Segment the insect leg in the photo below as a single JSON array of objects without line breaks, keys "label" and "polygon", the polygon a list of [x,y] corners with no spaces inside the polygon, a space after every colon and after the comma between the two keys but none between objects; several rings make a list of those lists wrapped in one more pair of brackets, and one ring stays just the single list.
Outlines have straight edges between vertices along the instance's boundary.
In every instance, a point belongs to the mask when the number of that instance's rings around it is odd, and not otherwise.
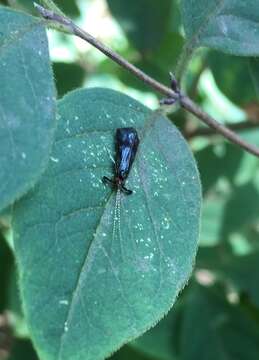
[{"label": "insect leg", "polygon": [[133,191],[128,189],[124,186],[122,184],[121,189],[126,195],[130,195],[134,192]]},{"label": "insect leg", "polygon": [[114,180],[107,178],[109,177],[103,176],[102,180],[103,182],[103,183],[115,186],[116,184]]}]

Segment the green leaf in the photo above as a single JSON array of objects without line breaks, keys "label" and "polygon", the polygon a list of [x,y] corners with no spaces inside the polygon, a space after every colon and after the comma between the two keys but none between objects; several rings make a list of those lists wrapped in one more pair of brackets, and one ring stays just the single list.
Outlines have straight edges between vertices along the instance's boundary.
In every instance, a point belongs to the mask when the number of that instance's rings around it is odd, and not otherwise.
[{"label": "green leaf", "polygon": [[53,64],[53,68],[58,94],[61,97],[70,91],[81,86],[83,84],[84,76],[84,70],[78,65],[74,63],[54,62]]},{"label": "green leaf", "polygon": [[163,0],[161,3],[156,0],[142,0],[141,4],[138,0],[132,0],[126,4],[120,0],[106,0],[114,17],[116,18],[132,44],[141,52],[145,53],[154,50],[159,47],[161,42],[166,34],[170,24],[170,17],[173,3],[172,0]]},{"label": "green leaf", "polygon": [[232,101],[239,105],[243,106],[255,101],[258,99],[258,93],[256,87],[256,83],[259,83],[259,58],[247,58],[228,55],[213,51],[208,55],[207,60],[208,64],[213,73],[217,85],[222,92]]},{"label": "green leaf", "polygon": [[15,339],[10,356],[9,358],[8,356],[8,360],[20,360],[24,359],[29,360],[38,360],[38,358],[32,346],[31,342],[27,340]]},{"label": "green leaf", "polygon": [[197,161],[200,172],[203,191],[205,195],[210,192],[217,182],[223,177],[227,178],[231,182],[232,182],[238,170],[241,161],[243,156],[243,152],[239,149],[232,146],[232,144],[222,144],[219,152],[219,146],[211,145],[195,153],[195,157]]},{"label": "green leaf", "polygon": [[[225,208],[224,215],[224,220],[222,226],[221,236],[225,238],[232,233],[244,233],[247,239],[249,239],[249,235],[253,232],[253,226],[256,231],[256,225],[258,221],[259,203],[259,192],[253,184],[249,183],[242,186],[237,187],[233,189],[233,193],[231,197],[228,201]],[[244,203],[246,205],[244,208]]]},{"label": "green leaf", "polygon": [[242,360],[255,360],[258,358],[259,346],[259,331],[257,323],[252,319],[238,306],[230,306],[222,295],[222,289],[218,288],[203,288],[200,286],[196,286],[193,291],[185,310],[183,322],[182,333],[181,359],[186,360],[206,359],[215,360],[237,359]]},{"label": "green leaf", "polygon": [[80,16],[80,11],[78,6],[76,0],[68,0],[70,1],[64,0],[54,0],[55,4],[68,16],[72,17],[76,17]]},{"label": "green leaf", "polygon": [[55,105],[54,97],[55,92],[49,58],[47,40],[44,28],[40,24],[38,20],[34,18],[7,8],[0,7],[0,75],[1,81],[0,106],[0,210],[21,196],[33,186],[47,165],[55,127],[55,119],[54,115]]},{"label": "green leaf", "polygon": [[[14,206],[14,237],[16,253],[20,271],[20,284],[25,313],[34,343],[42,360],[103,359],[127,342],[139,336],[152,326],[168,312],[190,275],[197,247],[201,198],[199,177],[194,160],[186,143],[176,128],[159,112],[153,113],[138,102],[120,93],[103,89],[74,91],[59,102],[60,119],[49,167],[36,187]],[[135,192],[130,196],[122,195],[120,221],[114,221],[115,193],[101,181],[103,175],[113,176],[113,167],[110,157],[113,152],[115,128],[133,126],[139,130],[140,146],[126,185]]]},{"label": "green leaf", "polygon": [[252,0],[241,1],[237,0],[182,0],[181,3],[182,18],[187,39],[190,47],[195,48],[201,46],[205,46],[210,48],[217,49],[230,54],[246,56],[255,56],[259,54],[259,2]]},{"label": "green leaf", "polygon": [[184,307],[182,301],[178,299],[174,306],[166,316],[166,317],[159,322],[156,326],[134,341],[130,345],[136,349],[156,359],[163,360],[170,360],[177,359],[178,351],[179,349],[182,315]]},{"label": "green leaf", "polygon": [[259,255],[258,251],[254,253],[244,256],[238,256],[234,258],[231,262],[225,265],[223,269],[221,269],[223,274],[226,278],[230,280],[235,287],[240,292],[248,294],[252,301],[256,306],[259,306],[259,294],[257,285],[259,278],[258,272],[254,270],[258,267]]},{"label": "green leaf", "polygon": [[[64,0],[56,0],[54,1],[53,1],[66,15],[72,17],[76,17],[80,15],[80,12],[78,6],[75,1],[76,0],[68,0],[70,1]],[[32,0],[16,0],[15,2],[15,6],[30,12],[30,13],[35,14],[39,15],[34,6],[34,1]],[[42,5],[44,5],[44,3],[42,0]]]},{"label": "green leaf", "polygon": [[222,194],[218,194],[214,193],[213,195],[204,202],[202,210],[202,219],[200,241],[200,245],[211,246],[216,245],[222,241],[221,236],[221,232],[222,224],[224,217],[224,209],[226,204],[226,200],[224,200]]},{"label": "green leaf", "polygon": [[112,356],[112,357],[109,358],[109,360],[133,360],[131,359],[138,360],[151,360],[151,358],[149,357],[144,356],[143,353],[137,351],[129,346],[126,345]]},{"label": "green leaf", "polygon": [[220,243],[220,244],[213,246],[210,245],[206,246],[201,246],[199,247],[196,259],[196,264],[195,268],[200,270],[204,270],[205,269],[211,271],[215,274],[218,275],[222,268],[225,264],[226,263],[232,260],[233,256],[231,249],[228,248],[230,247],[225,246]]},{"label": "green leaf", "polygon": [[12,254],[8,246],[5,241],[3,236],[0,231],[0,282],[1,286],[0,307],[0,313],[1,313],[6,309],[7,305],[7,300],[8,296],[7,291],[7,287],[9,282],[11,270],[13,263],[13,259]]},{"label": "green leaf", "polygon": [[259,257],[259,253],[258,251],[254,253],[244,256],[237,256],[229,263],[222,269],[222,272],[226,277],[239,292],[248,294],[254,304],[259,308],[259,293],[257,284],[258,284],[259,277],[258,272],[254,270],[257,268]]}]

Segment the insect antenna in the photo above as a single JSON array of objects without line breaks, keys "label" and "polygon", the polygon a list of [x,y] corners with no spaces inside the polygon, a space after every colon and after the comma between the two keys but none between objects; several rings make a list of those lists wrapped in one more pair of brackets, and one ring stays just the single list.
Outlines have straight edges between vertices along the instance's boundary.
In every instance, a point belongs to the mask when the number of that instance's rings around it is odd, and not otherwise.
[{"label": "insect antenna", "polygon": [[121,241],[121,191],[119,187],[116,192],[115,205],[114,212],[113,229],[113,239],[115,238],[116,232],[116,228],[118,224],[118,233],[120,241]]}]

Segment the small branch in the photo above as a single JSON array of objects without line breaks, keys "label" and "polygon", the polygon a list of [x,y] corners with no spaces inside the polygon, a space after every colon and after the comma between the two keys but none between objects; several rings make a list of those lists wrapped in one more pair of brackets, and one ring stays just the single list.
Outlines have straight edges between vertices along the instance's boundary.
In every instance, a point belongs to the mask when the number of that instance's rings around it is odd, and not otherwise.
[{"label": "small branch", "polygon": [[209,115],[199,108],[196,104],[192,102],[192,100],[185,96],[181,98],[181,105],[183,108],[197,117],[215,131],[221,134],[232,142],[239,146],[243,148],[250,153],[259,157],[259,148],[253,145],[249,144],[241,138],[231,130],[223,125],[219,123]]},{"label": "small branch", "polygon": [[[207,127],[202,128],[204,127],[189,131],[185,131],[185,137],[189,139],[194,138],[192,137],[204,136],[208,137],[217,135],[219,133],[218,132],[211,128]],[[227,128],[233,131],[236,131],[249,130],[257,128],[259,129],[259,122],[257,123],[249,121],[241,121],[241,122],[230,124],[227,125]]]},{"label": "small branch", "polygon": [[66,30],[75,35],[79,37],[92,45],[110,58],[115,62],[133,74],[146,84],[150,86],[155,90],[167,97],[175,98],[177,100],[179,96],[171,89],[165,86],[159,82],[154,79],[150,77],[142,71],[126,60],[121,56],[106,46],[91,35],[80,28],[69,19],[43,7],[35,3],[34,4],[35,7],[43,17],[47,20],[53,21],[65,26]]},{"label": "small branch", "polygon": [[232,131],[219,123],[201,109],[190,99],[187,96],[177,93],[170,88],[162,84],[146,74],[121,56],[103,44],[91,35],[80,28],[68,18],[45,8],[35,3],[34,4],[35,7],[44,18],[52,22],[60,24],[64,29],[64,31],[68,32],[77,36],[94,46],[111,59],[158,92],[173,100],[179,101],[182,108],[183,108],[197,117],[211,128],[221,134],[233,143],[243,148],[247,151],[259,157],[259,148],[256,147],[247,143]]}]

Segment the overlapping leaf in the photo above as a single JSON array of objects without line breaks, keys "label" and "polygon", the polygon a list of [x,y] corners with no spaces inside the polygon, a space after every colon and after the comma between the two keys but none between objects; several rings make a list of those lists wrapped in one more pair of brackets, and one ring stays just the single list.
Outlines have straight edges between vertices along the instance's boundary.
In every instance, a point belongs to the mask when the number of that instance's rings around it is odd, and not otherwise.
[{"label": "overlapping leaf", "polygon": [[0,100],[0,210],[11,203],[33,186],[46,166],[54,133],[55,123],[55,92],[49,58],[47,40],[44,28],[40,24],[38,20],[27,15],[0,6],[0,8]]}]

